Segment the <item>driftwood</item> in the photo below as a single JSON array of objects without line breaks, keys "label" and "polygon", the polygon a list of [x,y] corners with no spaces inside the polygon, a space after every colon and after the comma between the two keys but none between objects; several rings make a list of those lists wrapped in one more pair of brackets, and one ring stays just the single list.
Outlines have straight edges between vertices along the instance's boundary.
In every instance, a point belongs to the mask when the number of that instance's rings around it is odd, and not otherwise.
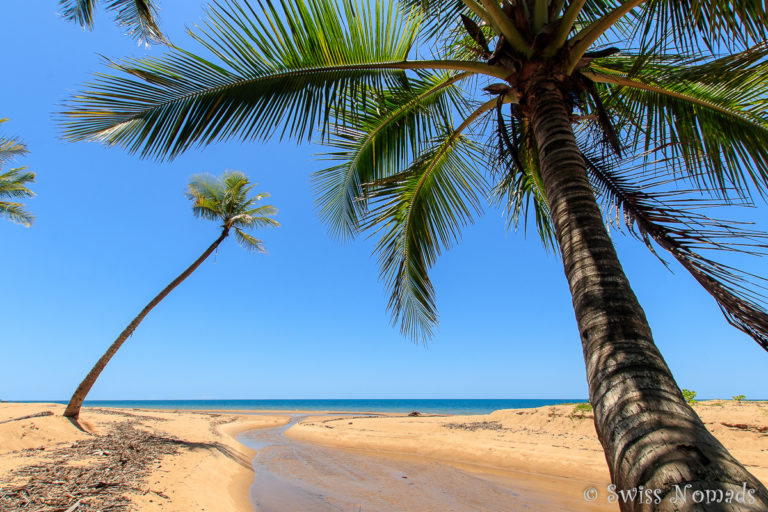
[{"label": "driftwood", "polygon": [[764,426],[744,424],[721,423],[723,426],[734,429],[747,431],[759,433],[763,434],[768,433],[768,427]]},{"label": "driftwood", "polygon": [[48,411],[38,413],[12,419],[1,421],[0,420],[0,424],[8,423],[18,421],[34,418],[41,417],[52,416],[54,412]]}]

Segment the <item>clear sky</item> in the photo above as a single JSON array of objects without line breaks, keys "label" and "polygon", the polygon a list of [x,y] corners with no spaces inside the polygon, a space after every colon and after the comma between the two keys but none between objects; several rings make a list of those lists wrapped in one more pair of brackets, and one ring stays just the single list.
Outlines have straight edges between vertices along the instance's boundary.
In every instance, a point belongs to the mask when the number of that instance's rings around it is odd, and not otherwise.
[{"label": "clear sky", "polygon": [[[4,75],[0,85],[0,117],[8,117],[3,134],[23,137],[31,152],[21,163],[38,173],[35,198],[26,202],[38,220],[29,230],[6,221],[0,222],[0,266],[3,272],[0,319],[0,398],[14,400],[67,399],[98,357],[145,304],[218,236],[218,226],[194,218],[183,192],[190,174],[238,169],[259,183],[257,190],[271,192],[282,228],[258,232],[270,254],[250,255],[230,240],[148,316],[106,369],[88,397],[94,399],[323,398],[587,398],[582,351],[559,257],[545,252],[535,237],[506,231],[502,214],[489,206],[478,223],[465,230],[463,242],[441,258],[433,271],[441,322],[437,335],[426,347],[404,339],[390,323],[371,239],[342,244],[330,238],[316,214],[309,175],[323,165],[314,156],[322,148],[285,143],[221,144],[186,154],[171,163],[158,164],[94,144],[61,142],[53,114],[93,73],[104,69],[99,54],[112,58],[163,53],[161,48],[146,49],[127,38],[101,10],[93,33],[59,19],[56,0],[4,4],[0,25]],[[699,397],[729,397],[768,398],[768,384],[764,379],[768,355],[744,334],[728,326],[712,299],[676,264],[671,274],[636,240],[616,234],[619,255],[653,329],[655,338],[681,387],[697,390]],[[162,27],[178,47],[196,49],[184,31],[203,17],[202,0],[160,0]],[[768,229],[767,206],[741,214]],[[752,260],[749,268],[766,276],[765,261]]]}]

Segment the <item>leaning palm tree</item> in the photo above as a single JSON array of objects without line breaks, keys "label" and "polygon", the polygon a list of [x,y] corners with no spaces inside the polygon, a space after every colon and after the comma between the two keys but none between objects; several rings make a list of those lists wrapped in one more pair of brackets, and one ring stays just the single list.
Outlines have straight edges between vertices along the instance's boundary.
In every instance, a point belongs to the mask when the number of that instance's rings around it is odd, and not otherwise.
[{"label": "leaning palm tree", "polygon": [[[621,510],[690,510],[705,507],[690,500],[693,491],[715,490],[732,495],[746,485],[754,502],[730,504],[728,510],[768,510],[768,491],[709,432],[685,401],[652,337],[650,327],[622,269],[607,230],[608,222],[623,224],[654,251],[667,250],[717,301],[728,321],[768,349],[768,314],[752,276],[714,260],[711,250],[761,252],[767,237],[744,226],[707,217],[699,207],[749,203],[750,194],[768,192],[768,15],[762,3],[679,0],[348,0],[253,1],[223,0],[210,9],[210,20],[192,35],[210,55],[204,58],[176,48],[163,58],[114,62],[114,75],[101,74],[70,106],[64,135],[71,140],[95,140],[149,157],[172,158],[188,149],[227,139],[264,140],[276,134],[306,141],[319,133],[337,164],[316,174],[319,209],[334,234],[348,238],[368,229],[377,235],[382,275],[392,292],[388,306],[406,334],[428,339],[438,319],[428,271],[439,254],[458,240],[462,226],[472,221],[488,195],[507,209],[513,226],[530,212],[544,241],[560,252],[579,327],[596,429],[617,489],[653,489],[662,503],[622,502]],[[689,501],[676,503],[678,489],[685,491]]]},{"label": "leaning palm tree", "polygon": [[259,201],[270,196],[265,193],[250,195],[254,186],[243,173],[236,171],[227,171],[219,179],[206,175],[193,176],[186,192],[188,198],[193,201],[193,214],[207,220],[220,221],[222,230],[218,238],[188,267],[146,305],[141,311],[120,334],[94,366],[75,391],[64,412],[64,416],[77,420],[84,401],[95,382],[109,361],[152,309],[156,306],[174,289],[195,271],[219,246],[232,232],[241,246],[252,251],[265,252],[261,240],[255,238],[246,231],[264,227],[278,227],[279,223],[270,217],[278,212],[272,205],[256,206]]},{"label": "leaning palm tree", "polygon": [[[3,172],[3,167],[12,160],[27,153],[26,145],[16,138],[11,138],[0,136],[0,216],[28,227],[34,222],[34,216],[24,209],[24,205],[16,199],[28,198],[36,195],[27,187],[28,183],[34,182],[35,173],[26,170],[26,167],[12,168],[7,171]],[[4,118],[0,120],[0,125],[8,120]]]},{"label": "leaning palm tree", "polygon": [[[110,0],[106,6],[107,10],[115,12],[115,23],[128,29],[128,35],[140,42],[145,44],[156,43],[167,43],[158,25],[157,18],[157,9],[152,0]],[[94,21],[93,16],[96,5],[96,0],[60,0],[61,14],[67,20],[76,22],[83,28],[93,29]]]}]

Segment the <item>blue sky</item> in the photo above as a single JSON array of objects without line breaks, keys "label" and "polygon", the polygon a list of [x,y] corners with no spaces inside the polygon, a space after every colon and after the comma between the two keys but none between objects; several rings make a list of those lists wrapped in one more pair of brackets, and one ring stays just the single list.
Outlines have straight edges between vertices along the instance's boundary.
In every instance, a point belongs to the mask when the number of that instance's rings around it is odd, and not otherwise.
[{"label": "blue sky", "polygon": [[[323,165],[314,156],[322,148],[275,142],[267,144],[221,144],[186,154],[169,164],[147,161],[91,143],[70,144],[59,140],[54,115],[63,101],[102,67],[99,54],[114,58],[162,53],[162,49],[147,50],[128,38],[100,11],[95,32],[86,31],[57,17],[57,0],[9,3],[0,22],[6,76],[0,83],[0,117],[8,117],[3,134],[23,137],[32,153],[21,162],[37,172],[36,197],[27,203],[38,219],[31,229],[0,221],[0,264],[5,272],[0,315],[0,399],[67,399],[89,368],[143,305],[202,252],[218,236],[218,226],[195,219],[182,192],[191,174],[239,169],[259,183],[257,190],[271,192],[282,228],[258,233],[270,252],[267,256],[248,254],[231,240],[151,313],[106,369],[89,397],[95,399],[314,398],[582,398],[587,396],[583,359],[567,287],[558,257],[545,252],[535,238],[506,230],[501,212],[489,207],[478,223],[465,230],[463,243],[443,256],[433,270],[441,322],[437,335],[426,347],[404,339],[390,323],[371,239],[342,244],[329,238],[314,209],[310,174]],[[745,335],[727,325],[712,299],[677,265],[672,275],[637,241],[617,234],[617,248],[632,285],[646,311],[657,342],[681,387],[695,389],[701,397],[729,397],[768,398],[764,376],[768,355]],[[177,46],[194,48],[183,30],[203,17],[203,1],[160,0],[162,27]],[[766,205],[738,214],[768,228]],[[763,260],[746,261],[747,266],[765,275]]]}]

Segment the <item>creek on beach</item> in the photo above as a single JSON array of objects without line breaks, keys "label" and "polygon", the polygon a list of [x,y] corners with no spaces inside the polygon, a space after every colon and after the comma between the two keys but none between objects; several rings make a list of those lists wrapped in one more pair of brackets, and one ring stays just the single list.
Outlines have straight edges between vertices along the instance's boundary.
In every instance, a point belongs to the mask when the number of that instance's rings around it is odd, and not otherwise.
[{"label": "creek on beach", "polygon": [[251,490],[251,502],[256,512],[428,512],[505,512],[516,511],[559,512],[573,509],[536,484],[536,480],[464,470],[435,461],[404,456],[384,456],[323,446],[299,441],[283,436],[286,430],[308,416],[294,416],[289,424],[280,427],[249,431],[238,436],[239,442],[259,452],[253,461],[255,477]]}]

